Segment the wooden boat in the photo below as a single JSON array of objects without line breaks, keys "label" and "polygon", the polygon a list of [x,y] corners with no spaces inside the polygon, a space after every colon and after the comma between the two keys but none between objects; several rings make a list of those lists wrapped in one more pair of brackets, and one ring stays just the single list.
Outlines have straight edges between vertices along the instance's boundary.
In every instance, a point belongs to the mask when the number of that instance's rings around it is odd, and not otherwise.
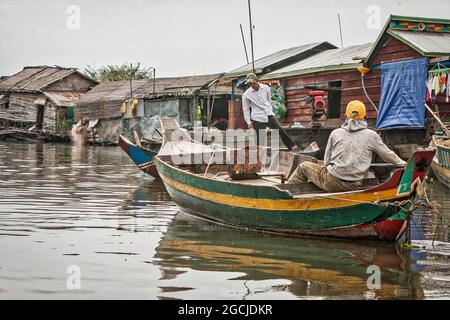
[{"label": "wooden boat", "polygon": [[[263,171],[259,179],[240,180],[236,181],[231,179],[228,173],[228,166],[221,164],[216,165],[206,161],[208,152],[219,158],[221,152],[225,158],[228,151],[216,150],[202,151],[204,156],[201,163],[193,164],[189,161],[177,164],[179,157],[170,153],[178,143],[170,138],[173,132],[180,129],[174,121],[166,125],[162,119],[164,141],[161,151],[155,158],[156,168],[168,192],[176,203],[186,211],[215,222],[236,227],[275,233],[352,238],[373,238],[394,241],[406,228],[409,216],[409,209],[421,189],[422,182],[432,162],[434,151],[418,151],[409,160],[404,168],[394,169],[390,177],[384,181],[378,181],[377,177],[365,179],[361,190],[349,192],[327,193],[310,184],[283,184],[281,179],[273,176],[272,172],[282,172],[287,178],[302,161],[317,161],[316,159],[289,152],[278,151],[279,156],[276,162],[271,163],[269,173],[266,177]],[[199,156],[195,151],[190,154],[183,154],[183,159],[191,160]]]},{"label": "wooden boat", "polygon": [[[154,157],[158,154],[165,155],[169,154],[173,155],[178,154],[184,154],[193,152],[198,153],[208,152],[213,147],[217,146],[213,144],[209,147],[201,143],[194,141],[183,129],[182,134],[185,141],[177,142],[178,143],[167,142],[165,146],[165,151],[161,152],[161,146],[162,142],[158,141],[153,141],[148,148],[133,143],[125,137],[121,135],[119,137],[119,145],[127,154],[136,165],[144,172],[156,178],[159,178],[159,174],[155,166]],[[181,129],[175,119],[170,118],[165,121],[174,120],[177,128]],[[135,140],[139,141],[140,140],[135,132]]]},{"label": "wooden boat", "polygon": [[[434,135],[432,138],[432,144],[436,149],[436,154],[433,159],[432,166],[432,170],[434,174],[438,179],[440,181],[446,186],[450,189],[450,138],[446,137],[439,137]],[[448,146],[445,145],[445,141],[449,142]]]},{"label": "wooden boat", "polygon": [[146,148],[137,145],[131,142],[123,136],[119,136],[119,145],[126,153],[131,159],[138,167],[142,171],[147,174],[153,177],[158,178],[159,176],[157,171],[153,160],[159,151],[160,147],[161,146],[155,145],[153,149]]}]

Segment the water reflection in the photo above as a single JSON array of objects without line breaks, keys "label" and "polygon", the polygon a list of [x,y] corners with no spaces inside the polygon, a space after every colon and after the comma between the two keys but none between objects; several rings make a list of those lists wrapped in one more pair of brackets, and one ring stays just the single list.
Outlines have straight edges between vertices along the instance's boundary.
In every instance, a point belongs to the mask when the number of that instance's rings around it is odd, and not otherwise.
[{"label": "water reflection", "polygon": [[[177,209],[161,185],[144,178],[119,148],[86,147],[79,154],[71,145],[55,144],[23,144],[0,141],[0,298],[45,298],[155,298],[158,292],[156,284],[159,273],[158,267],[152,265],[154,250]],[[80,266],[82,274],[82,290],[69,290],[66,285],[67,268],[72,265]]]},{"label": "water reflection", "polygon": [[[137,298],[160,299],[359,299],[413,299],[450,297],[450,287],[448,218],[450,205],[448,190],[436,183],[429,188],[429,197],[441,205],[439,213],[416,211],[412,228],[415,249],[401,249],[383,242],[370,242],[326,240],[282,237],[233,229],[211,224],[179,212],[160,182],[153,181],[139,172],[119,148],[87,147],[75,150],[71,145],[55,144],[23,144],[0,142],[0,298]],[[71,265],[79,265],[83,273],[82,290],[72,291],[66,288],[67,268]],[[381,290],[369,290],[366,286],[368,265],[378,265],[381,270]]]},{"label": "water reflection", "polygon": [[[177,287],[171,282],[181,276],[176,271],[191,272],[185,270],[232,272],[237,274],[231,281],[249,281],[258,282],[277,279],[289,280],[283,285],[272,286],[266,290],[283,290],[297,297],[322,298],[326,297],[357,298],[423,298],[423,292],[420,285],[420,273],[410,271],[412,261],[408,252],[404,252],[389,244],[374,242],[329,241],[314,239],[292,238],[268,235],[231,229],[203,222],[180,212],[173,220],[158,247],[156,257],[160,259],[162,277],[167,283],[166,287]],[[382,272],[381,282],[382,286],[380,290],[368,290],[366,281],[368,277],[367,270],[368,265],[378,265]],[[189,294],[182,290],[176,294],[172,292],[164,297],[184,297]],[[245,297],[258,296],[258,291],[248,293]]]}]

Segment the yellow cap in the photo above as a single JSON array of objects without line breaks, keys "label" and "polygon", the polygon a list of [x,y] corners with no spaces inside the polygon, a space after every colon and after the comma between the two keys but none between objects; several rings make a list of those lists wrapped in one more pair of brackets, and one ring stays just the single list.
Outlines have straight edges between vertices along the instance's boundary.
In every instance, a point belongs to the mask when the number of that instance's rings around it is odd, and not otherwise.
[{"label": "yellow cap", "polygon": [[364,103],[358,100],[355,100],[350,102],[347,106],[346,110],[346,114],[347,118],[358,120],[362,120],[366,115],[366,109]]}]

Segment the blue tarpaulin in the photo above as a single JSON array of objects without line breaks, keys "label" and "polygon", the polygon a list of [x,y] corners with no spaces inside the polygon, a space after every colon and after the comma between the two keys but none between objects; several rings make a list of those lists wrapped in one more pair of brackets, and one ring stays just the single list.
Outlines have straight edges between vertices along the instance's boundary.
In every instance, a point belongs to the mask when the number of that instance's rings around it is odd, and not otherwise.
[{"label": "blue tarpaulin", "polygon": [[424,106],[426,91],[426,82],[428,66],[428,58],[420,58],[418,59],[381,64],[381,93],[380,108],[376,124],[377,128],[416,127],[424,127],[425,123],[425,110]]}]

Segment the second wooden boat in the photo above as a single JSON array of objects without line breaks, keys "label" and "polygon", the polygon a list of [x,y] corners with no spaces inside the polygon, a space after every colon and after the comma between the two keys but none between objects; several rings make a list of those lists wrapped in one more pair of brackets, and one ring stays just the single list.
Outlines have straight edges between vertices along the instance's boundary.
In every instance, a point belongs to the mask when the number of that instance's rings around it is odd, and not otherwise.
[{"label": "second wooden boat", "polygon": [[441,182],[447,187],[450,188],[450,138],[444,137],[439,137],[434,135],[432,139],[432,143],[436,150],[436,154],[433,160],[432,165],[432,170],[434,174],[438,179]]}]

